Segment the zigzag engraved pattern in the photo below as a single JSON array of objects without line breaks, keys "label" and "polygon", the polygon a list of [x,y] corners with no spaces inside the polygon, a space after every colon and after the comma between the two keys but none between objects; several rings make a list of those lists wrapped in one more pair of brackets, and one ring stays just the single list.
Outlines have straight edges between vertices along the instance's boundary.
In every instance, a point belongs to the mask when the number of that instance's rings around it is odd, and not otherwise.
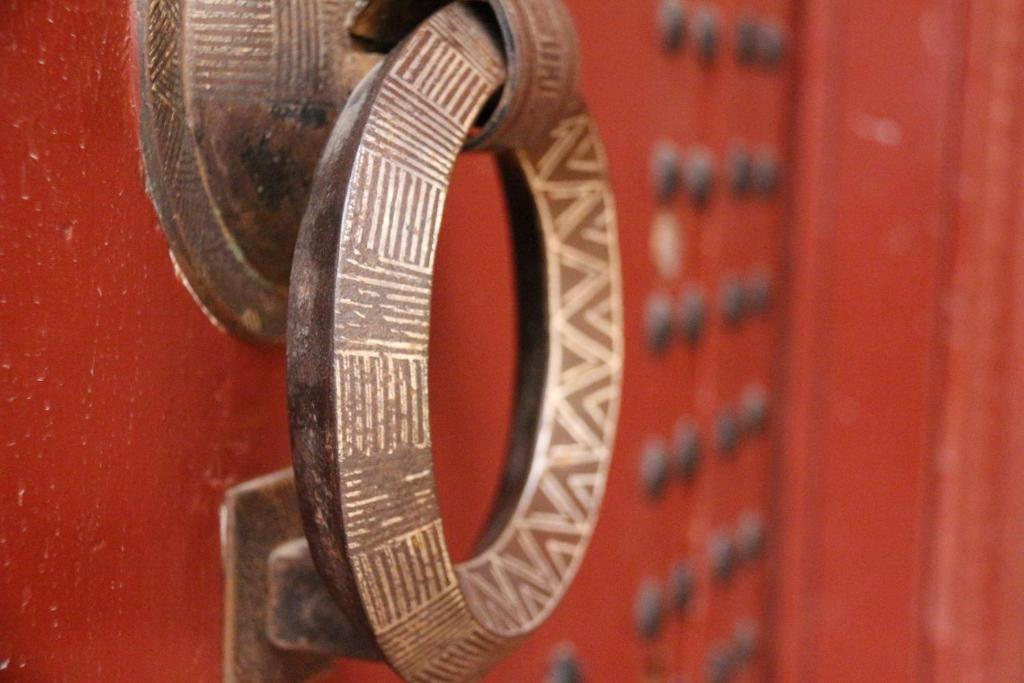
[{"label": "zigzag engraved pattern", "polygon": [[475,613],[492,631],[512,636],[534,628],[547,616],[567,587],[583,555],[596,518],[606,480],[609,451],[617,418],[622,356],[621,339],[622,314],[620,307],[614,211],[606,183],[592,175],[606,165],[588,116],[578,116],[565,121],[552,134],[546,149],[538,154],[518,153],[535,197],[545,230],[551,316],[552,370],[558,377],[546,403],[535,457],[546,464],[535,481],[531,481],[511,524],[488,552],[457,569]]},{"label": "zigzag engraved pattern", "polygon": [[594,527],[606,480],[621,385],[622,320],[615,213],[606,178],[606,160],[587,115],[567,117],[535,150],[516,153],[534,196],[544,238],[550,320],[548,377],[535,446],[535,465],[513,519],[491,547],[465,565],[453,567],[445,545],[432,476],[427,389],[430,278],[448,180],[457,155],[478,111],[503,79],[500,53],[468,11],[457,3],[432,17],[390,60],[371,104],[354,161],[342,217],[334,333],[339,466],[347,553],[368,618],[391,665],[411,681],[463,681],[484,671],[546,617],[561,598],[577,570]]}]

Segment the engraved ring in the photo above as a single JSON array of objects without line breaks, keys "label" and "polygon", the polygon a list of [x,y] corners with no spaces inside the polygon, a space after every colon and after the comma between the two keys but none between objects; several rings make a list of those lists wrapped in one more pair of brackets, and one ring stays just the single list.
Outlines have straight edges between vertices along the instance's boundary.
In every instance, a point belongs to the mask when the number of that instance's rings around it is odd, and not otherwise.
[{"label": "engraved ring", "polygon": [[482,110],[506,80],[501,48],[469,5],[454,2],[427,19],[366,78],[352,96],[324,152],[300,234],[292,274],[288,337],[289,399],[297,483],[310,546],[319,569],[346,615],[404,678],[414,681],[461,681],[482,674],[540,624],[553,610],[573,580],[593,531],[606,483],[621,394],[623,349],[621,287],[616,216],[603,148],[588,113],[579,101],[539,142],[498,155],[512,218],[521,322],[519,384],[513,438],[504,484],[483,541],[472,559],[455,566],[449,557],[434,488],[428,397],[429,312],[435,252],[446,194],[455,161]]}]

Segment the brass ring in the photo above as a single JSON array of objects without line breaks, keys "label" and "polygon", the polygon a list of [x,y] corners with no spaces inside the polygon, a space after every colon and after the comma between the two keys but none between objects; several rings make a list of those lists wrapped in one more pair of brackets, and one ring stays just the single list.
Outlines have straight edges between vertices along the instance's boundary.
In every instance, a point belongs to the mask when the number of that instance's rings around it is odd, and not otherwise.
[{"label": "brass ring", "polygon": [[581,103],[536,145],[500,154],[499,160],[510,203],[516,247],[522,347],[515,431],[504,487],[480,551],[466,563],[454,566],[448,555],[434,488],[427,389],[429,317],[435,247],[451,170],[477,116],[506,78],[501,50],[468,5],[455,2],[430,17],[388,56],[354,92],[326,148],[300,234],[292,276],[288,333],[289,399],[296,473],[307,534],[318,568],[353,625],[375,642],[391,665],[409,681],[456,681],[478,676],[550,615],[574,577],[591,536],[605,488],[620,400],[623,356],[621,287],[616,218],[603,147]]}]

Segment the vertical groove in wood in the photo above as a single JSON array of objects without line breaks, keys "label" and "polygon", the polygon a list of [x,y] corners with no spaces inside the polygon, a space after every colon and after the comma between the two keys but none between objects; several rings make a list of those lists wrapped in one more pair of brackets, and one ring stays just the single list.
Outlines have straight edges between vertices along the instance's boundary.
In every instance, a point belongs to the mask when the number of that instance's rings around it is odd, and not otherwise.
[{"label": "vertical groove in wood", "polygon": [[934,678],[941,681],[980,680],[1020,680],[1024,674],[1019,616],[1024,600],[1024,553],[1020,549],[1020,537],[1009,536],[1024,525],[1024,511],[1019,502],[1024,480],[1019,463],[1019,426],[1024,419],[1024,406],[1016,397],[1020,392],[1019,284],[1021,257],[1021,170],[1017,152],[1021,141],[1021,34],[1024,6],[1020,0],[1001,0],[995,3],[978,0],[970,4],[969,48],[964,96],[965,112],[960,164],[957,239],[949,304],[949,359],[936,458],[936,511],[927,625],[934,650]]}]

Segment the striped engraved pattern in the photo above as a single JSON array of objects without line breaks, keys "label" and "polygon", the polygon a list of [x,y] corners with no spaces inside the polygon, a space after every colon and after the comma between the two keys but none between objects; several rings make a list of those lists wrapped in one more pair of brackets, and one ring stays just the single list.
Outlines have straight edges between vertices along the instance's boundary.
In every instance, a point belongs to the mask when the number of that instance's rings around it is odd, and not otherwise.
[{"label": "striped engraved pattern", "polygon": [[200,97],[222,100],[242,100],[260,102],[306,102],[312,93],[319,93],[330,73],[329,63],[332,46],[325,31],[339,31],[341,13],[336,0],[184,0],[189,24],[186,49],[193,91]]},{"label": "striped engraved pattern", "polygon": [[523,13],[527,28],[520,33],[528,36],[535,42],[529,53],[533,59],[531,74],[532,80],[528,96],[529,101],[539,98],[558,98],[564,102],[567,94],[567,87],[573,88],[577,85],[578,76],[577,45],[568,43],[562,27],[572,25],[571,19],[567,16],[565,8],[559,3],[551,2],[533,3],[533,11]]},{"label": "striped engraved pattern", "polygon": [[508,45],[510,87],[505,89],[500,104],[487,129],[471,143],[473,147],[488,146],[504,149],[519,146],[534,146],[541,143],[548,131],[568,113],[576,95],[579,79],[578,42],[571,16],[561,0],[504,0],[494,5]]},{"label": "striped engraved pattern", "polygon": [[433,523],[390,541],[356,557],[356,568],[360,575],[370,579],[365,595],[368,599],[367,609],[378,618],[377,627],[382,630],[401,622],[425,607],[431,605],[445,594],[455,589],[449,558],[446,552],[440,519]]},{"label": "striped engraved pattern", "polygon": [[[183,0],[153,0],[148,6],[145,48],[147,77],[149,84],[149,101],[154,121],[153,135],[157,141],[151,152],[159,156],[159,173],[163,180],[150,190],[159,198],[160,212],[177,216],[180,221],[196,224],[208,219],[202,212],[203,190],[197,166],[196,151],[187,130],[181,79]],[[156,175],[155,168],[150,173]]]},{"label": "striped engraved pattern", "polygon": [[334,382],[338,431],[337,452],[346,553],[367,617],[390,664],[409,681],[465,681],[480,675],[511,649],[556,606],[575,573],[593,530],[605,485],[621,384],[622,326],[615,214],[607,183],[603,151],[586,114],[569,117],[546,135],[536,150],[515,153],[534,195],[546,248],[550,329],[549,364],[531,475],[514,518],[492,546],[465,565],[453,566],[446,546],[435,494],[430,440],[427,360],[431,280],[445,197],[454,162],[480,110],[504,80],[502,57],[493,40],[463,4],[456,3],[434,15],[388,57],[384,73],[372,93],[349,180],[342,213],[334,315]]},{"label": "striped engraved pattern", "polygon": [[275,16],[273,0],[190,0],[185,3],[188,8],[187,17],[191,30],[186,32],[187,40],[186,51],[191,57],[191,73],[197,91],[215,93],[219,96],[265,98],[275,87]]},{"label": "striped engraved pattern", "polygon": [[147,23],[145,48],[147,75],[149,81],[155,127],[161,158],[161,170],[170,186],[177,186],[182,166],[185,123],[181,92],[180,70],[181,52],[180,40],[181,14],[180,0],[153,0],[146,16]]},{"label": "striped engraved pattern", "polygon": [[349,404],[351,408],[344,416],[347,424],[352,426],[344,435],[341,451],[344,455],[356,455],[371,452],[386,456],[394,454],[401,446],[421,450],[429,448],[429,411],[419,398],[426,390],[428,381],[426,362],[422,356],[393,353],[348,351],[339,357],[337,366],[339,389],[343,394],[362,398]]},{"label": "striped engraved pattern", "polygon": [[318,0],[276,0],[275,5],[274,30],[276,63],[273,71],[275,78],[275,96],[280,99],[304,99],[308,93],[319,91],[319,84],[315,80],[325,69],[326,54],[321,50],[320,26],[325,23],[319,13],[322,3]]},{"label": "striped engraved pattern", "polygon": [[392,629],[381,636],[380,643],[391,661],[404,663],[396,667],[411,680],[427,682],[471,680],[483,673],[515,646],[516,642],[489,632],[472,623],[462,591],[455,585],[425,609],[411,615],[401,628]]},{"label": "striped engraved pattern", "polygon": [[335,358],[340,466],[347,551],[365,610],[390,663],[409,681],[462,681],[486,669],[508,645],[503,638],[487,632],[468,609],[445,545],[434,489],[430,447],[427,390],[427,353],[431,275],[449,178],[457,155],[476,115],[505,77],[501,56],[486,33],[464,8],[454,7],[433,17],[389,58],[389,70],[377,90],[355,159],[341,224],[342,247],[336,283]]},{"label": "striped engraved pattern", "polygon": [[622,318],[616,223],[613,202],[605,176],[606,160],[588,115],[567,118],[554,130],[540,151],[516,152],[536,200],[544,233],[548,275],[551,349],[548,385],[535,452],[534,478],[528,483],[515,515],[493,547],[457,569],[474,614],[492,631],[512,636],[529,632],[543,621],[564,594],[578,567],[594,527],[603,494],[618,413],[622,368]]},{"label": "striped engraved pattern", "polygon": [[[423,357],[428,342],[430,290],[429,274],[420,272],[418,268],[411,268],[393,258],[381,257],[378,253],[376,258],[360,262],[353,261],[340,277],[350,295],[339,298],[336,307],[336,318],[344,323],[346,338],[353,343],[358,342],[365,351],[374,351],[386,348],[396,352]],[[360,211],[364,210],[371,221],[380,222],[379,214],[387,214],[388,206],[371,202],[370,206],[353,202],[354,206]],[[372,247],[377,247],[381,240],[370,227],[362,226],[357,229],[368,234],[356,237]],[[365,166],[370,178],[383,183],[394,181],[395,175],[375,175],[376,162],[372,161]],[[384,240],[381,246],[386,253],[390,252],[389,240]],[[389,333],[383,339],[379,333],[382,323]],[[388,230],[393,235],[401,235],[400,230]],[[403,242],[409,239],[409,235],[403,235]],[[406,201],[393,199],[397,204]]]}]

